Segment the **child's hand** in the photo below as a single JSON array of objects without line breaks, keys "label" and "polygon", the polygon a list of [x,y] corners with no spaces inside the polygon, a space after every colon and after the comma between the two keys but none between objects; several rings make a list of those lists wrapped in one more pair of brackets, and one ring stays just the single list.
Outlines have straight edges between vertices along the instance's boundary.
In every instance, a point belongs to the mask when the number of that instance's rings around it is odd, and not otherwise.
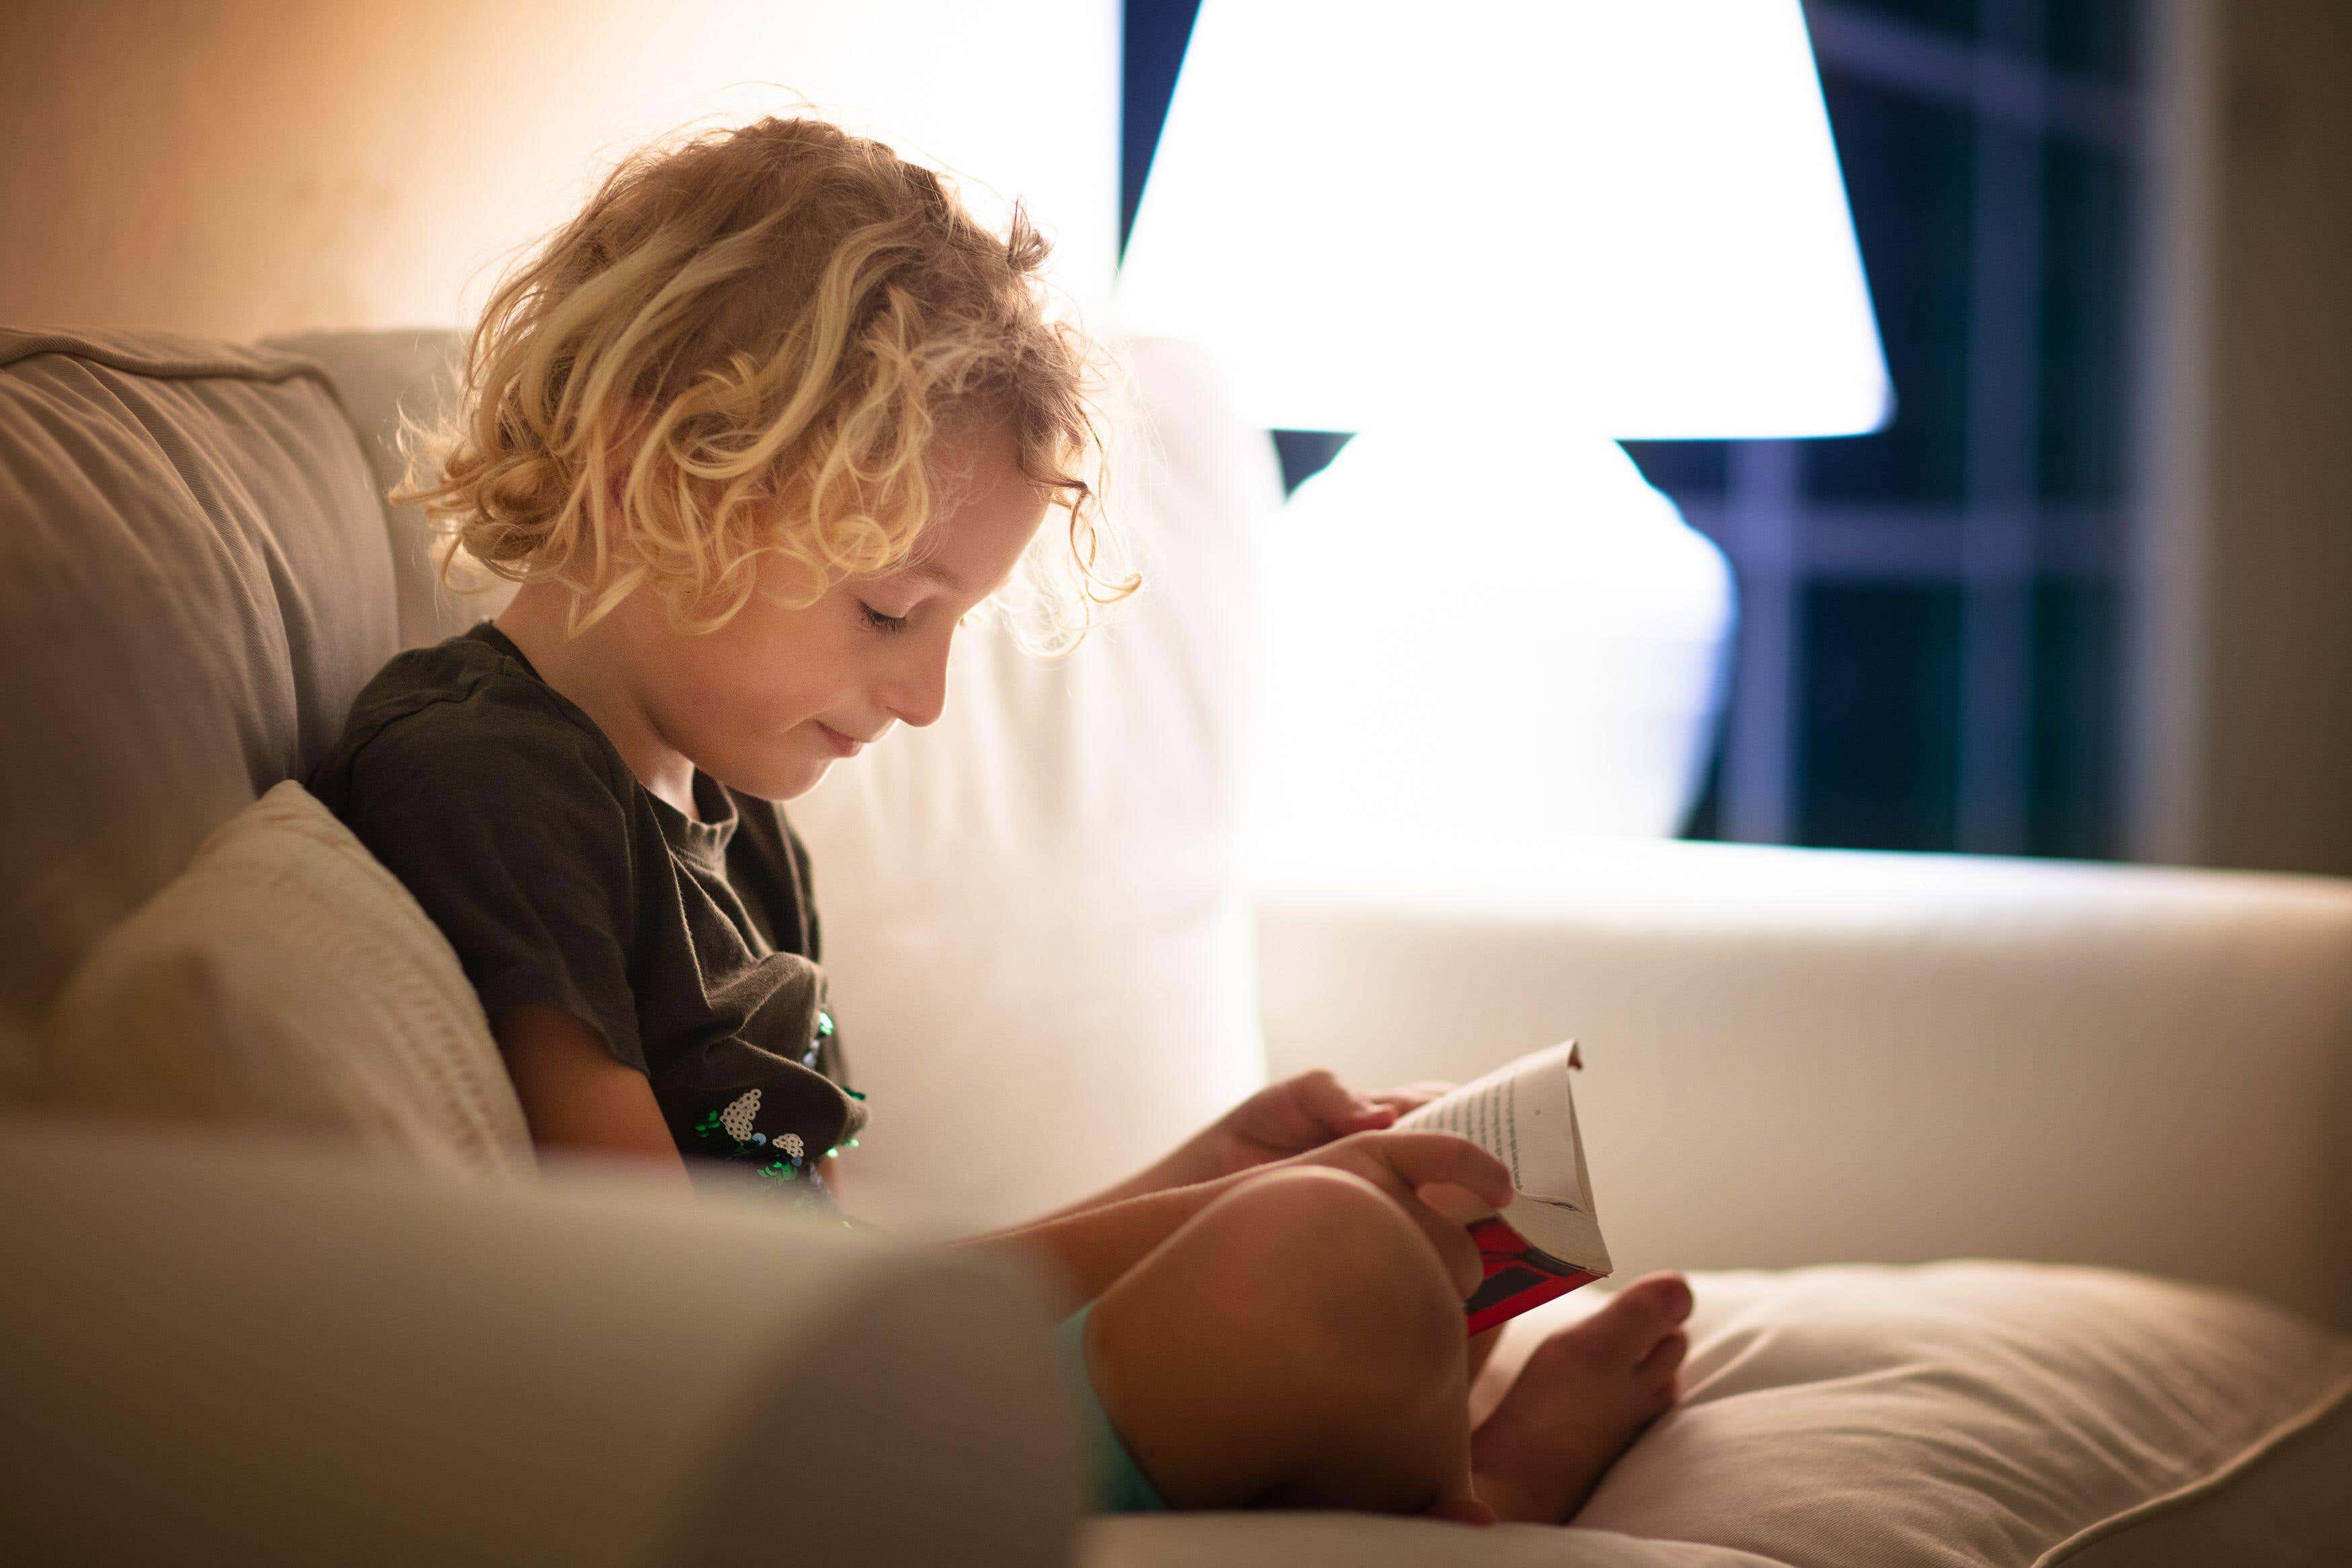
[{"label": "child's hand", "polygon": [[[1444,1132],[1383,1132],[1355,1134],[1292,1158],[1286,1165],[1323,1166],[1347,1172],[1372,1183],[1422,1228],[1465,1299],[1484,1277],[1478,1249],[1452,1210],[1461,1208],[1464,1192],[1490,1211],[1505,1207],[1515,1194],[1506,1164],[1470,1141]],[[1431,1196],[1449,1198],[1443,1208],[1431,1203]]]},{"label": "child's hand", "polygon": [[1051,1219],[1150,1194],[1222,1180],[1361,1133],[1386,1130],[1400,1117],[1452,1089],[1452,1084],[1423,1082],[1365,1095],[1348,1091],[1330,1071],[1318,1070],[1295,1076],[1260,1091],[1139,1174],[1045,1218]]},{"label": "child's hand", "polygon": [[1453,1087],[1443,1083],[1420,1083],[1366,1095],[1349,1091],[1328,1070],[1317,1070],[1276,1082],[1240,1103],[1197,1136],[1181,1152],[1193,1180],[1213,1179],[1298,1155],[1355,1134],[1389,1128],[1398,1118]]}]

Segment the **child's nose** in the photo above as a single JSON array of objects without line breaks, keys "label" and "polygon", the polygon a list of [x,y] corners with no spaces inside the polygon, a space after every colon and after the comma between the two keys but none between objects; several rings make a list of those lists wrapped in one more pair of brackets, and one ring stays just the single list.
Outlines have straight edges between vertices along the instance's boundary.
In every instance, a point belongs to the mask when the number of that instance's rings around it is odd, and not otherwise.
[{"label": "child's nose", "polygon": [[915,727],[928,727],[938,719],[944,708],[949,643],[943,638],[936,650],[926,650],[879,695],[879,706],[900,721]]}]

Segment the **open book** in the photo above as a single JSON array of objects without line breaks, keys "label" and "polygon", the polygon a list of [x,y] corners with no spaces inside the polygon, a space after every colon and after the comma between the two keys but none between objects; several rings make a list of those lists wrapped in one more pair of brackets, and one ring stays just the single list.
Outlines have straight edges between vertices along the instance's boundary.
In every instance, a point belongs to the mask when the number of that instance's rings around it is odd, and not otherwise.
[{"label": "open book", "polygon": [[1474,1223],[1469,1229],[1482,1254],[1485,1280],[1466,1302],[1468,1333],[1475,1334],[1611,1272],[1612,1265],[1597,1220],[1570,1086],[1570,1073],[1582,1065],[1573,1040],[1517,1060],[1400,1118],[1397,1128],[1450,1133],[1470,1139],[1509,1166],[1516,1196],[1500,1214]]}]

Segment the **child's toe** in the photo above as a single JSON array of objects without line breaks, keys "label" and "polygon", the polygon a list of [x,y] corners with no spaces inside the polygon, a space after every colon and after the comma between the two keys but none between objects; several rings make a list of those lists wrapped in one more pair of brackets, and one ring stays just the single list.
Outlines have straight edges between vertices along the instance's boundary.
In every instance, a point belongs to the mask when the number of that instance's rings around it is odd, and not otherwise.
[{"label": "child's toe", "polygon": [[1569,1333],[1589,1335],[1591,1343],[1609,1360],[1622,1366],[1633,1366],[1649,1357],[1666,1338],[1676,1335],[1691,1310],[1692,1299],[1688,1283],[1676,1273],[1648,1276],[1619,1290],[1601,1310]]},{"label": "child's toe", "polygon": [[1634,1367],[1636,1378],[1645,1385],[1661,1392],[1672,1389],[1677,1373],[1688,1353],[1688,1337],[1681,1329],[1668,1332]]},{"label": "child's toe", "polygon": [[1694,1304],[1693,1293],[1686,1278],[1676,1272],[1662,1272],[1647,1275],[1621,1289],[1617,1296],[1617,1301],[1640,1302],[1645,1310],[1653,1312],[1668,1325],[1679,1324],[1688,1318]]}]

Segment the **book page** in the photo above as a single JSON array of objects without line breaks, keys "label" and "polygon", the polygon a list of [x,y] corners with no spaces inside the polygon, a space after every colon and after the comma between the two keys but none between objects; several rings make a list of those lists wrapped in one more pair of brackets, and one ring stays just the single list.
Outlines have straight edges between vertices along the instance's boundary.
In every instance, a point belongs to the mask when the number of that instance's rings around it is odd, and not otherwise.
[{"label": "book page", "polygon": [[1398,1128],[1448,1132],[1470,1140],[1503,1160],[1511,1170],[1514,1187],[1526,1197],[1590,1214],[1569,1086],[1570,1042],[1517,1061],[1399,1119]]},{"label": "book page", "polygon": [[1570,1065],[1577,1049],[1571,1041],[1520,1059],[1404,1116],[1395,1125],[1401,1129],[1444,1132],[1466,1138],[1500,1158],[1509,1169],[1517,1195],[1499,1217],[1535,1249],[1531,1263],[1549,1270],[1577,1270],[1590,1277],[1608,1274],[1612,1267],[1595,1213],[1570,1089]]}]

